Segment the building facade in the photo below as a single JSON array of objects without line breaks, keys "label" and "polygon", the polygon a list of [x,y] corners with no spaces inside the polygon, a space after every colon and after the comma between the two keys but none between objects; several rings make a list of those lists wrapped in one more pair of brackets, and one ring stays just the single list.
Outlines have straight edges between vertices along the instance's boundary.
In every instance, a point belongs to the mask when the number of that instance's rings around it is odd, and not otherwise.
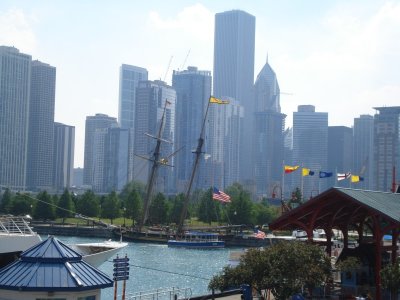
[{"label": "building facade", "polygon": [[267,62],[258,75],[255,84],[254,92],[255,98],[255,109],[253,121],[253,159],[252,163],[257,193],[259,196],[264,195],[272,195],[274,187],[283,185],[282,179],[284,152],[284,137],[283,137],[286,115],[281,113],[280,100],[280,90],[276,75],[273,70]]},{"label": "building facade", "polygon": [[31,56],[19,52],[19,50],[13,47],[0,46],[0,187],[15,190],[24,190],[26,186],[26,178],[28,138],[28,127],[30,94],[31,76]]},{"label": "building facade", "polygon": [[74,157],[75,137],[75,127],[55,122],[54,125],[54,130],[53,165],[53,185],[56,191],[61,191],[66,188],[71,188],[73,184]]},{"label": "building facade", "polygon": [[56,81],[56,68],[47,64],[36,60],[32,62],[31,71],[30,103],[29,108],[28,152],[27,159],[27,186],[29,190],[50,190],[53,185],[53,162],[54,128],[55,95]]},{"label": "building facade", "polygon": [[303,200],[307,200],[311,197],[315,196],[326,189],[328,185],[326,178],[319,178],[319,172],[329,172],[327,163],[328,141],[328,112],[315,112],[315,106],[311,105],[298,105],[298,111],[293,113],[293,164],[310,169],[316,173],[312,176],[307,176],[303,178],[301,171],[293,172],[284,176],[291,177],[293,184],[288,192],[285,189],[285,196],[289,197],[295,188],[302,188]]},{"label": "building facade", "polygon": [[364,180],[358,183],[356,186],[362,189],[372,190],[374,187],[373,181],[374,177],[373,164],[374,159],[373,150],[374,126],[374,120],[373,116],[367,115],[360,115],[360,117],[354,119],[353,135],[353,160],[352,173],[362,176]]},{"label": "building facade", "polygon": [[241,139],[240,169],[241,179],[246,180],[252,179],[251,159],[248,154],[252,138],[253,95],[254,73],[255,33],[255,17],[243,11],[237,10],[233,10],[215,14],[214,48],[213,96],[220,97],[229,97],[235,99],[240,105],[244,107],[244,114],[243,127]]},{"label": "building facade", "polygon": [[[400,106],[394,107],[375,107],[377,112],[374,117],[374,177],[375,190],[382,191],[390,191],[392,188],[393,177],[398,179],[400,175],[400,115]],[[395,170],[395,174],[393,174],[393,170]]]},{"label": "building facade", "polygon": [[[176,178],[178,192],[185,192],[192,172],[195,156],[191,150],[196,149],[202,128],[204,116],[211,92],[211,72],[198,70],[197,67],[188,67],[188,69],[183,71],[173,71],[172,86],[176,91],[177,102],[176,107],[176,149],[183,148],[176,153],[176,164],[174,169]],[[204,154],[199,163],[193,185],[193,188],[207,188],[206,175]]]}]

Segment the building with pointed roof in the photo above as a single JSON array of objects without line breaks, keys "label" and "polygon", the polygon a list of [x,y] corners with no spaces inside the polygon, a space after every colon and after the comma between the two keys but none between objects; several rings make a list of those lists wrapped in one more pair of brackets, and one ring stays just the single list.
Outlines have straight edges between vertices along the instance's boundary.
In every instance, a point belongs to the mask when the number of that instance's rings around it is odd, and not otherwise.
[{"label": "building with pointed roof", "polygon": [[26,300],[45,299],[49,297],[68,300],[73,299],[88,300],[101,299],[101,289],[113,286],[113,281],[104,273],[82,260],[82,256],[54,237],[49,237],[48,239],[23,252],[18,260],[0,270],[0,292],[2,299],[22,299]]}]

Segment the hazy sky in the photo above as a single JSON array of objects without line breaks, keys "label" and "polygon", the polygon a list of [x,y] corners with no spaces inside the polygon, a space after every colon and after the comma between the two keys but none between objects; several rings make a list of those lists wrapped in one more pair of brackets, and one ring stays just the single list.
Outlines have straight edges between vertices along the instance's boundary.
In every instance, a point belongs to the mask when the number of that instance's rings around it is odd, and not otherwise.
[{"label": "hazy sky", "polygon": [[191,65],[203,70],[213,70],[214,13],[235,9],[244,10],[256,17],[255,78],[264,64],[268,53],[268,61],[276,73],[281,91],[292,95],[281,94],[282,112],[288,115],[285,126],[292,126],[292,114],[300,104],[313,104],[319,112],[329,112],[329,125],[339,125],[352,126],[354,118],[362,114],[374,114],[373,106],[400,106],[400,1],[360,0],[326,1],[290,0],[258,0],[236,1],[221,0],[199,1],[152,0],[144,1],[57,0],[39,1],[0,0],[0,45],[16,46],[23,53],[31,54],[33,58],[51,64],[57,68],[55,121],[76,126],[75,166],[83,167],[84,133],[86,116],[101,112],[118,118],[119,68],[122,63],[145,67],[149,72],[149,80],[164,79],[171,85],[172,70],[181,69]]}]

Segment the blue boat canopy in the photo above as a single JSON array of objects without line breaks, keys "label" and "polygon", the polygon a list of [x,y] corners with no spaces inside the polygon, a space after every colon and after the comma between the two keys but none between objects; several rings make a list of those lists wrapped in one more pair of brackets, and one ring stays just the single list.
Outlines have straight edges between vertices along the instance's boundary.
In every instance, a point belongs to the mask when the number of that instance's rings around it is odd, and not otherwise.
[{"label": "blue boat canopy", "polygon": [[75,291],[92,290],[109,287],[113,286],[113,281],[104,273],[82,260],[82,256],[78,253],[54,237],[49,237],[48,239],[23,252],[18,260],[5,267],[0,270],[0,289],[26,291]]}]

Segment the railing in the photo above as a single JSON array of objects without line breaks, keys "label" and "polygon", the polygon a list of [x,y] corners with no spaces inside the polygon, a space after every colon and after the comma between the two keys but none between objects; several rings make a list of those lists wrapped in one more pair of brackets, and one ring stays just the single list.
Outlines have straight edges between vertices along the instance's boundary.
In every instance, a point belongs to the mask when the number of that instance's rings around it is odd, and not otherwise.
[{"label": "railing", "polygon": [[7,234],[35,234],[32,230],[28,223],[27,223],[23,217],[0,216],[0,233]]},{"label": "railing", "polygon": [[133,293],[127,293],[126,298],[126,299],[131,300],[167,300],[188,299],[192,296],[192,292],[190,288],[182,288],[171,287],[173,288],[159,289],[149,291]]}]

